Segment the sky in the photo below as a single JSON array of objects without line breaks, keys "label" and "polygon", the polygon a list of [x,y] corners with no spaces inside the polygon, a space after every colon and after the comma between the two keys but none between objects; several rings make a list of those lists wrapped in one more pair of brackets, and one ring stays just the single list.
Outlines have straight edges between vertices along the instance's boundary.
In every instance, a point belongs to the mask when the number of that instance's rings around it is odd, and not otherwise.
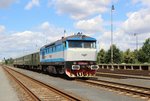
[{"label": "sky", "polygon": [[150,37],[150,0],[0,0],[0,60],[11,57],[14,58],[37,51],[44,45],[50,43],[59,39],[65,35],[63,30],[66,30],[66,36],[73,35],[74,33],[81,32],[86,35],[93,37],[97,39],[97,50],[103,49],[108,50],[111,44],[111,6],[114,5],[115,9],[112,13],[113,21],[112,20],[113,28],[113,42],[120,50],[124,51],[128,49],[132,50],[136,50],[136,37],[138,41],[138,49],[142,46],[145,40]]}]

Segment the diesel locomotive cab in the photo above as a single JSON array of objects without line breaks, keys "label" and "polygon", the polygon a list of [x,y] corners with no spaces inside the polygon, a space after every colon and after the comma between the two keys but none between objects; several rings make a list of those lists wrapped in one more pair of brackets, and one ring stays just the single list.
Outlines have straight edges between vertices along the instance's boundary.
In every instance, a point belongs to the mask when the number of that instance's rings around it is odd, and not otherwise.
[{"label": "diesel locomotive cab", "polygon": [[83,38],[79,40],[79,39],[75,38],[77,39],[72,39],[71,41],[71,39],[66,41],[67,48],[66,55],[66,67],[72,67],[69,70],[69,68],[66,70],[66,74],[70,76],[71,77],[90,77],[95,75],[97,69],[99,68],[97,64],[96,66],[96,54],[97,56],[96,47],[96,40],[92,39],[88,38],[90,39],[83,39]]}]

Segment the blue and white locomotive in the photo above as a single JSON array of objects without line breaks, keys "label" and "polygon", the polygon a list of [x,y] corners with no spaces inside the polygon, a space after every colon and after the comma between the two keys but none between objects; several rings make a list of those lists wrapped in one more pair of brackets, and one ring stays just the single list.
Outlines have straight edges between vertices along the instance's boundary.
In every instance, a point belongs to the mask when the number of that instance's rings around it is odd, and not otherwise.
[{"label": "blue and white locomotive", "polygon": [[50,44],[48,44],[44,46],[40,49],[40,64],[44,70],[48,71],[49,73],[60,74],[65,74],[69,76],[70,77],[93,77],[96,73],[96,69],[97,71],[98,67],[96,64],[97,51],[96,48],[96,39],[85,35],[83,35],[80,33],[78,33],[78,34],[66,37],[61,37],[63,38],[59,40]]}]

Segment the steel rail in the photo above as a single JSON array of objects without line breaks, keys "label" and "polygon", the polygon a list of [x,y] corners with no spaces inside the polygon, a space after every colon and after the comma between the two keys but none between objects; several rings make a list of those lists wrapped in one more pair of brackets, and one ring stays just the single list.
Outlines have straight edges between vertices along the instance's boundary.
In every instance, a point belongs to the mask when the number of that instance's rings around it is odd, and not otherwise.
[{"label": "steel rail", "polygon": [[84,101],[87,99],[84,99],[78,96],[76,96],[68,92],[62,91],[56,88],[42,82],[38,80],[32,78],[24,74],[14,70],[15,69],[13,69],[6,67],[9,69],[19,74],[24,76],[37,83],[41,85],[54,92],[64,97],[70,101]]},{"label": "steel rail", "polygon": [[128,74],[122,74],[108,73],[98,72],[97,71],[96,76],[105,76],[103,77],[108,76],[114,76],[114,78],[124,77],[129,78],[142,79],[150,80],[150,77],[148,76],[140,76]]},{"label": "steel rail", "polygon": [[4,72],[7,72],[8,75],[10,75],[21,88],[25,90],[24,91],[34,100],[32,101],[42,101],[33,93],[25,86],[24,85],[23,83],[22,83],[14,76],[5,68],[2,68],[6,71]]},{"label": "steel rail", "polygon": [[137,86],[126,84],[119,83],[107,81],[101,80],[85,80],[87,81],[83,80],[77,79],[78,82],[86,83],[97,86],[106,88],[110,89],[114,89],[112,90],[116,91],[129,93],[135,95],[139,95],[141,97],[146,97],[150,98],[150,88],[143,87]]}]

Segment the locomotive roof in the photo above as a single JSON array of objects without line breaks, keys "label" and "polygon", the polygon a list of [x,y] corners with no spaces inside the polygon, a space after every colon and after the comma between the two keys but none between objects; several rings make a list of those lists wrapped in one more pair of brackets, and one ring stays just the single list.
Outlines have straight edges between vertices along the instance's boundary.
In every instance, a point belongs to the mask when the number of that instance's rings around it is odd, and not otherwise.
[{"label": "locomotive roof", "polygon": [[42,48],[43,48],[55,45],[59,44],[67,40],[77,40],[90,41],[96,41],[96,39],[82,34],[76,34],[74,35],[69,36],[65,37],[62,37],[61,39],[51,43],[43,46]]}]

